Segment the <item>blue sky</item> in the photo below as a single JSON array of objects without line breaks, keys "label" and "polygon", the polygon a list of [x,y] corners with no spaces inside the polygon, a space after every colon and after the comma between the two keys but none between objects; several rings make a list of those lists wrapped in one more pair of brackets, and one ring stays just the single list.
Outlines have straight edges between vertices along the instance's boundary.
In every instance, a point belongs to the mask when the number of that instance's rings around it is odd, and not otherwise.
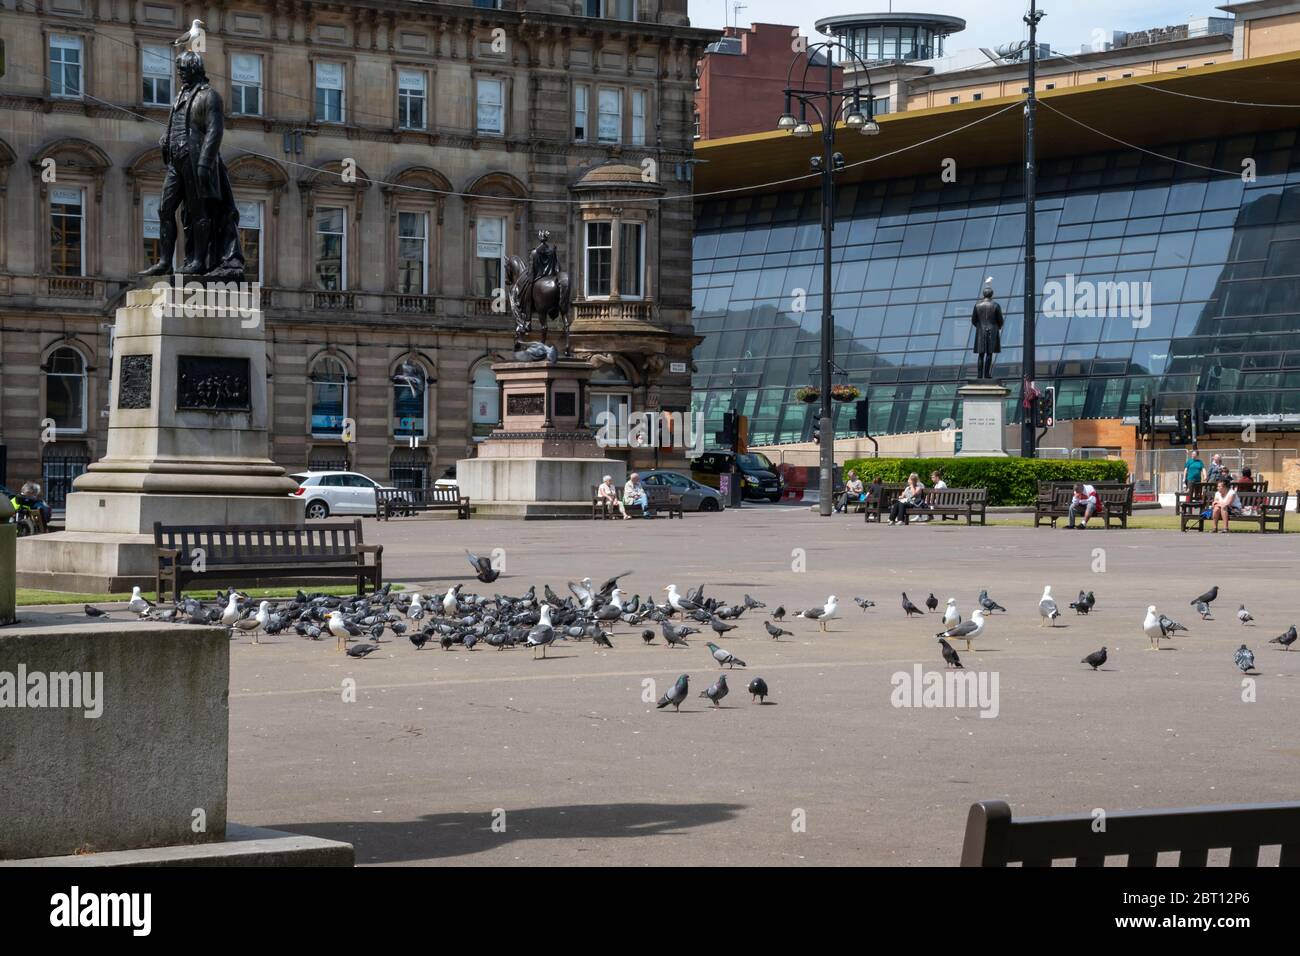
[{"label": "blue sky", "polygon": [[[1211,2],[1152,0],[1046,0],[1039,5],[1047,14],[1040,24],[1039,39],[1062,51],[1076,50],[1081,44],[1088,43],[1096,30],[1134,30],[1186,22],[1190,15],[1226,16]],[[896,0],[894,10],[950,14],[966,19],[967,29],[946,41],[948,50],[985,46],[991,47],[1025,37],[1027,29],[1021,20],[1028,8],[1028,0]],[[742,0],[746,5],[738,14],[740,26],[748,26],[751,22],[796,23],[811,37],[820,38],[814,27],[816,20],[827,16],[889,10],[889,0],[821,0],[805,5],[795,5],[786,0]],[[719,29],[726,23],[736,22],[732,0],[689,0],[689,12],[693,25]]]}]

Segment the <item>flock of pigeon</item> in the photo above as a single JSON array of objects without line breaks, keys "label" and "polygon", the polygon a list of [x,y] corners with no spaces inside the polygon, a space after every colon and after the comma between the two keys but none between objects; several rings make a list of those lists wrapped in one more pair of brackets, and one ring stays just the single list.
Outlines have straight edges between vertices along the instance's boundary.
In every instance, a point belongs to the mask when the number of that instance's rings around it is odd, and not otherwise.
[{"label": "flock of pigeon", "polygon": [[[744,614],[767,606],[746,593],[738,603],[705,596],[703,584],[684,595],[670,583],[663,603],[627,593],[618,582],[632,572],[623,572],[596,586],[590,578],[568,583],[569,594],[561,597],[545,584],[540,598],[534,586],[518,597],[467,593],[456,583],[439,596],[427,597],[419,591],[393,593],[390,584],[367,596],[345,597],[299,591],[293,599],[252,601],[233,588],[218,594],[214,602],[185,597],[166,609],[153,606],[135,588],[126,610],[153,621],[226,626],[233,634],[246,633],[257,643],[259,635],[291,631],[311,641],[334,636],[337,649],[360,659],[379,649],[386,633],[407,638],[418,652],[432,642],[447,651],[459,647],[472,652],[480,644],[502,650],[522,645],[543,656],[555,641],[590,641],[596,650],[613,648],[611,633],[619,624],[638,630],[643,643],[651,646],[660,635],[667,649],[690,648],[689,639],[707,627],[720,641]],[[948,598],[942,612],[943,629],[935,634],[947,669],[964,667],[951,641],[964,641],[967,652],[984,635],[989,617],[1008,610],[982,590],[969,620],[963,620],[955,598]],[[1187,628],[1150,605],[1142,626],[1153,650]],[[816,622],[823,633],[842,613],[837,597],[831,594],[823,605],[797,612],[793,617]],[[679,708],[689,695],[689,674],[681,674],[656,706]],[[919,608],[903,591],[900,604],[907,619],[939,611],[939,599],[931,592]],[[1047,585],[1038,603],[1040,626],[1054,627],[1061,612]],[[794,634],[783,627],[788,612],[780,605],[761,622],[771,640]],[[733,653],[710,640],[704,643],[718,667],[748,667]],[[490,584],[500,576],[489,560],[466,552],[478,580]],[[725,672],[700,695],[717,708],[730,691]],[[1189,602],[1203,620],[1212,620],[1211,606],[1220,594],[1217,586]],[[1069,607],[1079,616],[1088,616],[1097,604],[1094,592],[1081,590]],[[1253,673],[1255,655],[1243,642],[1233,656],[1242,673]],[[762,677],[754,677],[747,686],[752,701],[765,703],[770,690]],[[1081,659],[1095,671],[1107,662],[1109,649],[1105,646]],[[1288,650],[1298,637],[1295,624],[1269,642]],[[1242,603],[1235,615],[1242,626],[1254,625],[1254,618]],[[866,597],[853,598],[864,613],[877,605]],[[110,612],[86,604],[85,614],[97,618]]]}]

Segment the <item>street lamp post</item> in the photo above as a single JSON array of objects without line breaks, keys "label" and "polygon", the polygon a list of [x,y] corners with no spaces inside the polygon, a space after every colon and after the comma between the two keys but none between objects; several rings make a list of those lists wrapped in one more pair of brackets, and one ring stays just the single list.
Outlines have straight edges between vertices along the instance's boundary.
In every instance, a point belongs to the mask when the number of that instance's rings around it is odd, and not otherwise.
[{"label": "street lamp post", "polygon": [[[798,137],[810,137],[813,132],[806,113],[810,108],[822,126],[822,152],[810,160],[812,170],[821,174],[821,215],[823,239],[822,308],[819,363],[821,382],[821,406],[818,411],[819,457],[819,511],[822,516],[831,516],[833,504],[834,434],[831,392],[834,367],[834,332],[832,306],[832,248],[834,221],[834,172],[845,164],[843,156],[835,151],[836,122],[843,113],[845,127],[857,130],[864,135],[877,135],[880,129],[873,117],[870,77],[864,60],[838,40],[816,42],[795,57],[788,69],[784,111],[776,126]],[[833,55],[836,50],[856,62],[866,78],[866,114],[862,110],[861,90],[857,85],[836,90],[834,80],[835,59]],[[809,85],[809,73],[819,51],[825,66],[825,87]],[[792,84],[793,69],[803,59],[803,71],[799,87]],[[795,101],[799,102],[800,114],[797,120],[791,110]]]},{"label": "street lamp post", "polygon": [[1024,183],[1025,205],[1024,307],[1022,343],[1022,416],[1021,455],[1025,458],[1035,458],[1037,441],[1034,408],[1028,406],[1028,394],[1036,374],[1036,177],[1035,137],[1037,45],[1036,36],[1037,26],[1044,14],[1036,8],[1036,0],[1030,0],[1030,8],[1024,19],[1029,28],[1028,53],[1028,92],[1025,107]]}]

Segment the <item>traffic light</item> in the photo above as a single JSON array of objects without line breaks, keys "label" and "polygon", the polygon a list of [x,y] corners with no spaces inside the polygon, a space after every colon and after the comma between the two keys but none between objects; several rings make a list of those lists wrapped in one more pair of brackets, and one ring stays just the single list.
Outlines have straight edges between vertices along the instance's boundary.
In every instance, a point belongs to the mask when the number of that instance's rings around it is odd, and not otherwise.
[{"label": "traffic light", "polygon": [[1190,445],[1193,440],[1193,414],[1191,408],[1181,408],[1176,411],[1176,428],[1173,443],[1179,445]]},{"label": "traffic light", "polygon": [[869,406],[868,399],[864,398],[855,403],[855,415],[851,425],[851,429],[856,432],[861,432],[865,433],[869,432]]},{"label": "traffic light", "polygon": [[1149,438],[1153,436],[1154,432],[1154,424],[1152,412],[1152,404],[1148,401],[1143,401],[1139,407],[1137,434],[1139,438]]},{"label": "traffic light", "polygon": [[1197,436],[1208,435],[1210,430],[1209,421],[1210,413],[1208,408],[1203,404],[1196,407],[1196,432]]},{"label": "traffic light", "polygon": [[1036,427],[1043,428],[1051,428],[1055,423],[1055,414],[1054,410],[1055,398],[1055,388],[1049,386],[1039,395],[1035,402],[1035,412],[1034,419]]}]

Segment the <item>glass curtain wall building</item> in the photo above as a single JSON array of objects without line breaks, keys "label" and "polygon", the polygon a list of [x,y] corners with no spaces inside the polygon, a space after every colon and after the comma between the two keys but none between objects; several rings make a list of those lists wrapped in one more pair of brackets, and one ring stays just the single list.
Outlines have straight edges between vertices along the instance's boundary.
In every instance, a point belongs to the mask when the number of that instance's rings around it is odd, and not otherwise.
[{"label": "glass curtain wall building", "polygon": [[[1200,404],[1216,415],[1300,414],[1300,152],[1294,129],[1160,146],[1158,152],[1205,167],[1239,170],[1244,156],[1256,160],[1256,179],[1213,173],[1125,149],[1040,162],[1037,205],[1038,277],[1042,297],[1037,328],[1037,385],[1056,385],[1058,419],[1117,418],[1136,415],[1143,397],[1152,398],[1158,416]],[[1023,300],[1024,215],[1021,167],[1011,164],[972,170],[957,183],[941,183],[939,173],[837,186],[834,304],[838,377],[869,394],[872,434],[935,430],[961,415],[955,389],[975,371],[970,313],[985,280],[990,278],[1007,319],[994,375],[1012,389],[1006,420],[1018,422]],[[693,253],[695,325],[704,339],[695,352],[694,402],[713,432],[731,407],[749,416],[751,443],[808,441],[816,408],[795,401],[798,387],[815,383],[821,302],[819,191],[811,189],[699,200]],[[1110,315],[1096,315],[1080,295],[1085,285],[1110,294]],[[849,434],[852,403],[836,407],[836,433]]]}]

